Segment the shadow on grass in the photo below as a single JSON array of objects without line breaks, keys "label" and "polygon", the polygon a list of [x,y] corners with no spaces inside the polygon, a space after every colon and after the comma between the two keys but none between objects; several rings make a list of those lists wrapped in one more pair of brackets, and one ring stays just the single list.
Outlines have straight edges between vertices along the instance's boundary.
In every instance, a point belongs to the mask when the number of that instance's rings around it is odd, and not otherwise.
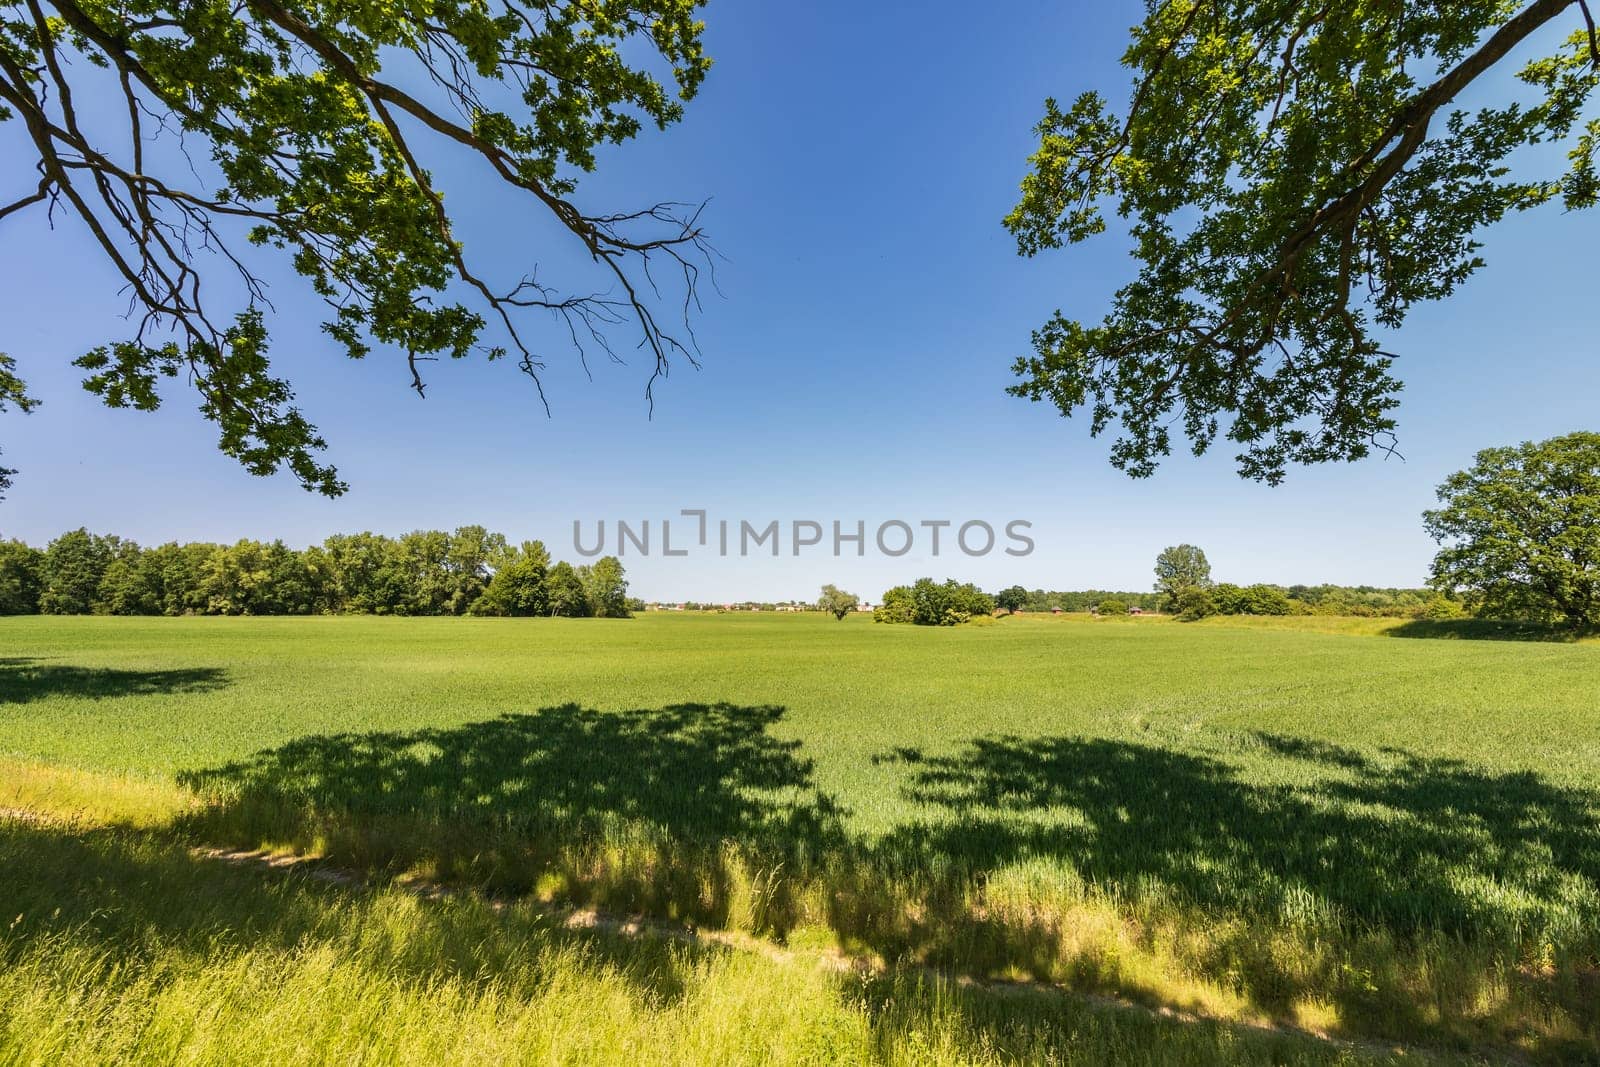
[{"label": "shadow on grass", "polygon": [[201,693],[217,690],[228,684],[227,672],[218,668],[196,668],[161,670],[128,670],[61,665],[30,657],[0,657],[0,703],[23,703],[56,697],[85,699]]},{"label": "shadow on grass", "polygon": [[[1277,757],[1265,779],[1214,756],[1110,739],[996,736],[978,739],[956,755],[931,756],[904,749],[882,758],[906,767],[905,793],[932,815],[896,829],[875,847],[876,867],[911,871],[920,856],[964,875],[970,884],[991,884],[998,872],[1043,861],[1158,917],[1185,913],[1217,924],[1189,947],[1200,972],[1228,976],[1253,1005],[1284,1019],[1305,996],[1330,999],[1353,1029],[1382,1034],[1464,1036],[1469,1015],[1514,1035],[1527,1014],[1562,1012],[1583,1031],[1573,1047],[1595,1054],[1600,1025],[1600,792],[1554,786],[1532,773],[1499,774],[1387,748],[1372,756],[1322,742],[1257,733],[1242,737],[1239,748]],[[930,892],[917,924],[894,931],[883,946],[948,959],[979,952],[1048,977],[1103,981],[1094,961],[1062,964],[1059,927],[1003,922],[976,937],[939,906],[953,898]],[[1331,956],[1285,955],[1268,943],[1283,932],[1336,947]],[[1485,1003],[1508,985],[1515,1004],[1496,1019]]]},{"label": "shadow on grass", "polygon": [[[774,1042],[771,1062],[1179,1062],[1203,1065],[1349,1064],[1353,1057],[1337,1046],[1220,1022],[1178,1020],[1031,991],[962,985],[904,972],[878,976],[827,974],[815,984],[793,982],[794,961],[757,966],[717,943],[568,929],[525,907],[494,907],[470,898],[437,901],[320,882],[292,870],[271,873],[200,858],[162,833],[35,824],[0,816],[0,895],[7,920],[0,924],[0,992],[17,997],[13,1028],[0,1027],[0,1059],[88,1062],[143,1059],[221,1062],[240,1059],[239,1019],[267,1013],[300,1036],[302,1057],[404,1059],[418,1048],[466,1050],[466,1059],[484,1059],[473,1028],[515,1025],[525,1003],[556,1000],[562,1007],[541,1013],[542,1058],[590,1062],[604,1045],[592,1032],[649,1039],[647,1028],[665,1011],[681,1010],[688,1024],[726,1029],[772,1021],[749,1004],[774,997],[789,1016],[783,1023],[808,1044]],[[422,1016],[408,1010],[406,996],[418,989],[445,1010]],[[746,1033],[732,1043],[749,1059],[761,1058],[763,1033]],[[29,1031],[28,1021],[41,1021],[71,1035],[65,1047]],[[345,999],[306,996],[307,984],[337,981]],[[631,1002],[623,1007],[610,994],[620,977]],[[479,992],[495,1007],[492,1013],[473,1010]],[[653,1031],[664,1041],[675,1035],[669,1024]]]},{"label": "shadow on grass", "polygon": [[1463,640],[1476,640],[1572,643],[1600,632],[1593,630],[1581,630],[1545,623],[1509,620],[1473,619],[1439,620],[1416,619],[1407,621],[1383,631],[1385,636],[1401,638]]},{"label": "shadow on grass", "polygon": [[[783,935],[795,922],[788,880],[778,876],[840,845],[841,811],[812,786],[810,763],[797,755],[799,742],[774,739],[767,730],[783,716],[782,708],[684,704],[655,710],[605,713],[567,705],[450,728],[307,737],[228,766],[182,775],[182,783],[218,801],[190,819],[190,833],[245,844],[274,843],[393,873],[419,869],[431,877],[465,880],[499,891],[533,891],[586,903],[718,925],[728,924],[739,892],[740,919],[759,931]],[[736,885],[733,867],[767,873],[759,885]]]},{"label": "shadow on grass", "polygon": [[1088,881],[1124,886],[1154,885],[1187,901],[1275,918],[1292,918],[1308,903],[1398,932],[1498,933],[1555,933],[1600,904],[1600,794],[1551,786],[1532,773],[1494,774],[1461,763],[1388,750],[1375,758],[1321,742],[1254,733],[1252,741],[1276,756],[1328,770],[1285,784],[1250,782],[1230,763],[1204,755],[1108,739],[989,737],[950,757],[899,756],[912,768],[906,794],[942,816],[896,831],[880,847],[956,859],[975,870],[989,870],[1032,855],[1066,861]]},{"label": "shadow on grass", "polygon": [[[86,829],[30,823],[0,817],[0,892],[9,929],[0,928],[0,961],[29,944],[89,949],[104,967],[100,979],[113,984],[122,977],[136,984],[149,968],[187,959],[219,964],[235,953],[264,949],[294,957],[328,945],[347,961],[359,958],[376,972],[425,983],[444,977],[469,982],[539,977],[541,959],[578,949],[611,966],[646,996],[668,1003],[680,995],[697,962],[728,951],[714,944],[633,943],[590,931],[568,930],[533,911],[497,909],[473,904],[442,907],[426,902],[390,898],[318,881],[299,872],[272,872],[201,858],[163,834],[124,829]],[[179,966],[192,977],[192,963]]]},{"label": "shadow on grass", "polygon": [[1341,1031],[1414,1040],[1508,1043],[1554,1055],[1600,1048],[1600,793],[1393,750],[1370,752],[1271,734],[1231,735],[1225,752],[1099,738],[986,736],[949,755],[899,749],[875,761],[896,775],[915,814],[876,838],[852,833],[840,805],[818,790],[797,742],[771,737],[782,708],[695,704],[607,714],[568,705],[451,728],[307,737],[235,764],[183,776],[209,803],[182,826],[190,838],[318,853],[362,869],[433,877],[784,938],[801,924],[825,925],[845,947],[979,975],[1011,974],[1199,1009],[1202,983],[1273,1019],[1292,1020],[1306,1003],[1333,1005]]}]

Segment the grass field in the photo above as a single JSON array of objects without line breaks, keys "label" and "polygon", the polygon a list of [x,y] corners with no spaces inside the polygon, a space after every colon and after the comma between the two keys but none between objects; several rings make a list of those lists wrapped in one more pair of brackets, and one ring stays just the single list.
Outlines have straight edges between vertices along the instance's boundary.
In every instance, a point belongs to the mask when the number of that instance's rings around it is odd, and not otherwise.
[{"label": "grass field", "polygon": [[[77,817],[76,822],[5,821],[0,901],[21,901],[4,944],[0,1037],[21,1058],[48,1060],[93,1021],[101,1057],[228,1047],[231,1026],[280,1051],[296,1007],[309,1016],[298,1059],[331,1058],[380,1031],[415,1059],[483,1058],[516,1046],[534,1060],[607,1060],[668,1043],[692,1060],[1273,1060],[1375,1056],[1380,1044],[1342,1050],[1236,1025],[1272,1023],[1370,1041],[1559,1061],[1600,1054],[1600,644],[1437,639],[1460,631],[1306,619],[1242,625],[1015,617],[990,627],[929,630],[807,615],[649,615],[631,621],[355,619],[0,619],[0,807]],[[799,956],[846,953],[890,968],[884,977],[854,978],[756,956],[542,927],[536,902],[557,901],[744,932]],[[366,893],[213,868],[186,845],[289,849],[380,877],[475,886],[514,905],[418,901],[397,886]],[[984,978],[1024,979],[1212,1017],[1202,1027],[1092,1005],[941,983],[911,965]],[[333,981],[351,1004],[318,1008],[313,994]]]}]

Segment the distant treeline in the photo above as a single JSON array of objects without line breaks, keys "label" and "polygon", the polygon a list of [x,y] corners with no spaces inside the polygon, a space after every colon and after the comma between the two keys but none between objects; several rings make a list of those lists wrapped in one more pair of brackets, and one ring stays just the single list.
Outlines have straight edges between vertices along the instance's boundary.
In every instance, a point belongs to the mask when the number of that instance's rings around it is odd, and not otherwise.
[{"label": "distant treeline", "polygon": [[[1368,616],[1373,617],[1418,617],[1429,614],[1458,614],[1461,608],[1453,601],[1445,601],[1437,591],[1426,588],[1389,588],[1368,586],[1304,585],[1281,586],[1269,584],[1240,585],[1220,582],[1208,589],[1217,614]],[[1088,612],[1109,599],[1146,611],[1171,611],[1164,594],[1093,590],[1075,591],[1049,591],[1037,589],[1027,591],[1022,611],[1047,611],[1056,608],[1069,612]]]},{"label": "distant treeline", "polygon": [[1100,602],[1107,600],[1120,601],[1126,605],[1148,611],[1156,611],[1160,609],[1162,598],[1160,594],[1101,590],[1053,591],[1036,589],[1027,591],[1020,611],[1048,611],[1058,608],[1065,612],[1088,612],[1097,607]]},{"label": "distant treeline", "polygon": [[395,538],[369,532],[335,535],[316,546],[297,550],[282,543],[242,540],[234,544],[169,543],[147,548],[125,539],[77,530],[61,535],[42,550],[16,540],[0,541],[0,614],[227,615],[295,615],[353,613],[385,615],[535,615],[624,617],[640,605],[629,599],[623,566],[611,555],[583,567],[554,561],[539,540],[516,545],[480,526],[462,526],[453,532],[417,531]]}]

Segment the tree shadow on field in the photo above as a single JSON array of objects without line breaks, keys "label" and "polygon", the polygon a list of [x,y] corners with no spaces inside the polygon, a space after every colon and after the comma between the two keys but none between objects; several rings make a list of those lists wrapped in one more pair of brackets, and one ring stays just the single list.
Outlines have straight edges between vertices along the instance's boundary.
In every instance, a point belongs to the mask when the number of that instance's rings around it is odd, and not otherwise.
[{"label": "tree shadow on field", "polygon": [[1593,629],[1583,630],[1546,623],[1513,620],[1469,619],[1442,620],[1414,619],[1382,631],[1387,637],[1442,640],[1471,640],[1572,643],[1600,632]]},{"label": "tree shadow on field", "polygon": [[[1431,1011],[1475,1012],[1489,976],[1478,972],[1434,1004],[1416,1003],[1415,976],[1382,969],[1401,955],[1394,947],[1424,942],[1479,946],[1483,965],[1496,955],[1513,963],[1536,947],[1543,973],[1509,977],[1543,984],[1532,995],[1582,1021],[1589,1043],[1600,1037],[1600,820],[1600,791],[1559,787],[1532,773],[1498,773],[1389,748],[1370,754],[1318,742],[1255,732],[1238,738],[1237,750],[1271,755],[1270,776],[1248,773],[1221,757],[1099,738],[989,736],[948,757],[901,749],[880,759],[906,766],[905,795],[928,809],[928,817],[899,827],[878,845],[879,866],[937,861],[980,887],[1007,866],[1045,860],[1129,901],[1193,909],[1224,927],[1242,918],[1236,937],[1211,931],[1203,971],[1229,975],[1254,1004],[1284,1018],[1302,993],[1332,994],[1346,1019],[1382,1020],[1377,1030],[1411,1034],[1438,1023]],[[1296,973],[1252,941],[1268,931],[1329,930],[1331,938],[1389,946],[1360,965],[1371,970],[1358,981]],[[1032,941],[991,931],[998,959],[1060,977],[1059,931],[1043,930]],[[972,951],[970,943],[943,944],[952,926],[936,916],[895,947],[933,955]]]},{"label": "tree shadow on field", "polygon": [[[130,976],[136,993],[141,976],[171,965],[174,950],[187,960],[221,965],[238,952],[266,950],[279,962],[330,947],[344,964],[431,985],[446,978],[474,986],[490,974],[506,989],[525,996],[547,980],[545,959],[571,957],[574,947],[657,1000],[669,1002],[681,995],[700,961],[727,953],[721,946],[645,939],[630,941],[599,931],[568,929],[536,911],[383,896],[356,886],[331,884],[294,868],[268,873],[255,866],[207,859],[161,833],[34,822],[0,816],[0,899],[6,900],[5,923],[0,925],[0,960],[17,967],[30,951],[40,952],[49,970],[52,953],[89,950],[96,961],[93,978],[112,993]],[[74,984],[67,991],[38,989],[38,995],[60,997],[69,1005],[86,993]]]},{"label": "tree shadow on field", "polygon": [[203,693],[214,691],[228,684],[227,672],[218,668],[195,668],[160,670],[130,670],[84,667],[51,663],[32,657],[0,657],[0,704],[23,703],[57,697],[87,699]]},{"label": "tree shadow on field", "polygon": [[723,926],[740,896],[744,922],[763,932],[785,933],[795,922],[786,879],[750,886],[746,872],[792,869],[841,840],[841,810],[812,785],[811,764],[797,755],[799,742],[776,739],[767,732],[785,713],[780,707],[678,704],[655,710],[603,713],[571,704],[455,727],[306,737],[228,766],[181,775],[180,780],[213,802],[189,819],[189,832],[246,845],[281,844],[367,869],[473,882],[497,891],[534,892],[578,902]]}]

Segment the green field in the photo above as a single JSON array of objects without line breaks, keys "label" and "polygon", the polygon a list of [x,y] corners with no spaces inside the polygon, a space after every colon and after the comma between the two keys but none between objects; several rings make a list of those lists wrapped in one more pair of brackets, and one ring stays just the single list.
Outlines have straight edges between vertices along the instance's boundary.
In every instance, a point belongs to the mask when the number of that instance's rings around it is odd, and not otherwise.
[{"label": "green field", "polygon": [[[0,1039],[41,1060],[92,1012],[165,1021],[132,1029],[169,1045],[100,1047],[101,1056],[148,1055],[219,1037],[182,1013],[223,986],[239,995],[237,1026],[261,1029],[253,1003],[318,988],[317,950],[372,1012],[383,987],[434,1061],[474,1051],[427,1044],[441,1034],[543,1034],[535,1060],[620,1058],[691,1031],[712,1042],[685,1059],[950,1059],[1326,1058],[1340,1050],[1236,1025],[1269,1023],[1347,1038],[1557,1060],[1600,1053],[1600,645],[1385,637],[1379,624],[1284,620],[1261,626],[1027,617],[956,629],[875,626],[864,617],[660,614],[624,621],[417,619],[0,619],[0,806],[78,821],[8,820],[0,900],[24,902],[3,943],[11,978],[0,978]],[[750,956],[531,929],[541,900],[742,932],[799,957],[868,959],[889,973],[861,980]],[[379,877],[477,887],[514,908],[420,903],[394,886],[369,894],[212,868],[184,846],[291,849]],[[936,982],[931,973],[1031,981],[1216,1018],[1204,1025]],[[592,1049],[570,1033],[587,1002],[607,1006]],[[366,1024],[393,1036],[398,1026],[348,1007],[345,1040]],[[159,898],[206,898],[180,915],[129,887]],[[502,959],[513,941],[530,946],[527,959]],[[777,1003],[787,1024],[760,1021]]]}]

